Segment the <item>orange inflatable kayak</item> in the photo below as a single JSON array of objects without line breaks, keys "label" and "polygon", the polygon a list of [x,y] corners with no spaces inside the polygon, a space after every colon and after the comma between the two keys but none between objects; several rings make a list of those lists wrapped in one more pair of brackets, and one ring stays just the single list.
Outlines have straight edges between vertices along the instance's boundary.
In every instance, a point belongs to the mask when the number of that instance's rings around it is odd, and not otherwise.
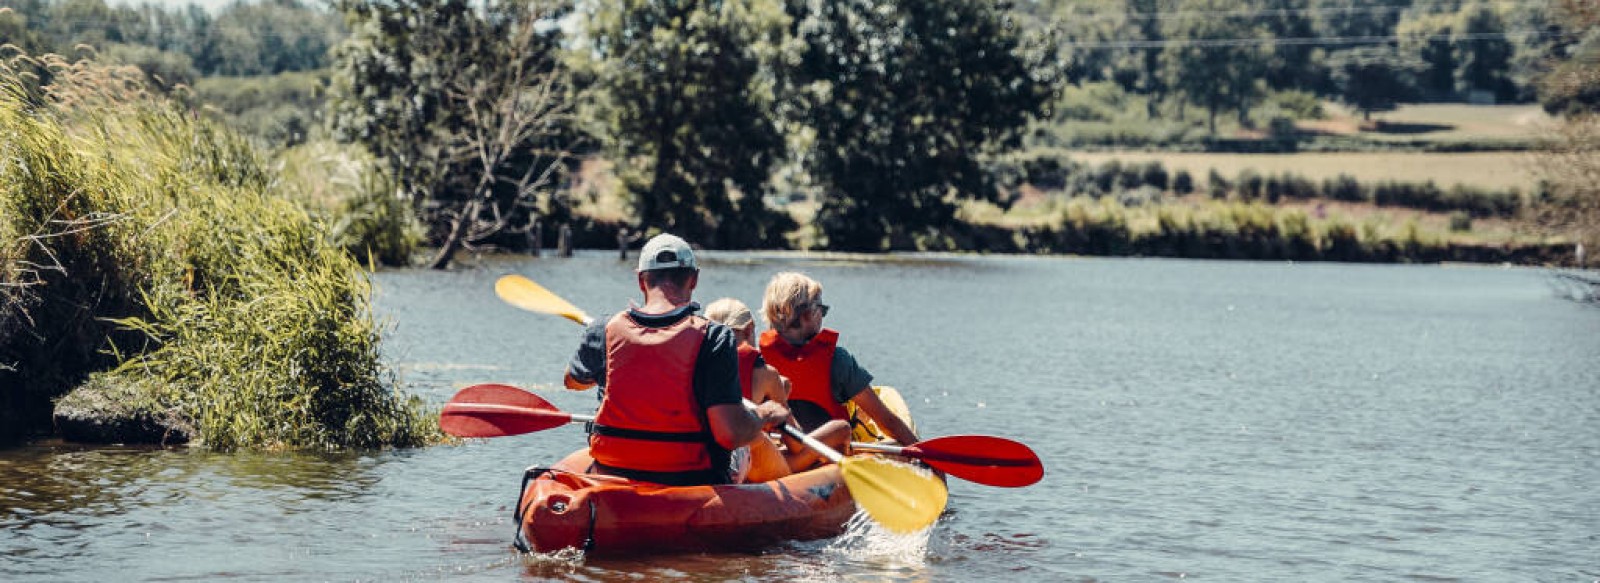
[{"label": "orange inflatable kayak", "polygon": [[520,532],[515,544],[523,551],[549,552],[568,548],[579,549],[592,556],[603,556],[671,552],[728,551],[754,550],[787,540],[812,540],[840,535],[856,507],[843,482],[838,466],[832,464],[763,483],[704,486],[667,486],[587,473],[592,461],[585,447],[550,467],[532,467],[525,473],[523,490],[515,509]]}]

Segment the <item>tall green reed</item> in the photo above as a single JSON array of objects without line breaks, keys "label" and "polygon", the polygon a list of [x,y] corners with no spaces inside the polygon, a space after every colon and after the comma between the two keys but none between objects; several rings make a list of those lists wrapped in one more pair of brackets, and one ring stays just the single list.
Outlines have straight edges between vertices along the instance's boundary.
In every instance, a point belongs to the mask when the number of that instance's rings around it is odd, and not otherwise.
[{"label": "tall green reed", "polygon": [[[0,335],[1,354],[26,355],[25,368],[57,359],[50,346],[93,346],[96,356],[65,359],[69,366],[51,375],[22,375],[31,395],[57,395],[93,372],[95,386],[133,387],[156,407],[191,421],[204,445],[218,449],[252,448],[305,449],[423,444],[439,438],[436,424],[418,399],[401,396],[377,352],[382,337],[370,311],[370,285],[356,260],[331,243],[323,227],[296,202],[272,193],[273,173],[249,142],[220,125],[147,91],[120,70],[54,57],[19,57],[0,69],[0,149],[6,161],[0,164],[0,243],[5,289],[20,290],[7,297],[18,333]],[[43,96],[30,95],[19,58],[50,73]]]}]

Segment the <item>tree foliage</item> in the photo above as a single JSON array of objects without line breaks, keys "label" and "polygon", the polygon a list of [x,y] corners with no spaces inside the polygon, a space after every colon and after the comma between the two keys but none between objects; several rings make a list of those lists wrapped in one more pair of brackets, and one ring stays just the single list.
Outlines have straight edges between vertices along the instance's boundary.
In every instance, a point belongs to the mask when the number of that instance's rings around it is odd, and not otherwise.
[{"label": "tree foliage", "polygon": [[1453,99],[1456,95],[1455,77],[1458,67],[1457,52],[1450,38],[1460,22],[1453,13],[1435,13],[1409,16],[1401,22],[1397,29],[1400,51],[1404,54],[1415,57],[1422,67],[1416,78],[1416,86],[1422,97],[1436,100]]},{"label": "tree foliage", "polygon": [[255,3],[236,2],[223,9],[205,29],[204,41],[209,50],[203,52],[197,65],[210,75],[267,75],[325,67],[328,51],[346,35],[339,20],[331,17],[325,10],[311,7],[296,0],[266,0]]},{"label": "tree foliage", "polygon": [[1414,78],[1423,67],[1421,63],[1402,54],[1392,47],[1373,46],[1353,49],[1336,53],[1330,58],[1334,81],[1338,87],[1340,100],[1363,114],[1364,118],[1369,119],[1372,112],[1390,111],[1396,108],[1397,104],[1415,94]]},{"label": "tree foliage", "polygon": [[1506,30],[1503,20],[1493,9],[1483,4],[1474,4],[1461,15],[1460,36],[1455,39],[1456,51],[1455,59],[1458,63],[1456,83],[1458,93],[1465,94],[1474,91],[1490,92],[1498,100],[1505,100],[1514,96],[1515,88],[1511,82],[1510,65],[1514,50],[1511,41],[1501,36]]},{"label": "tree foliage", "polygon": [[743,247],[780,245],[793,220],[767,209],[764,200],[773,166],[786,155],[785,137],[779,126],[777,102],[780,81],[774,68],[782,51],[787,18],[778,2],[766,0],[694,0],[675,2],[630,0],[602,4],[591,18],[588,31],[591,44],[577,49],[598,96],[591,115],[601,125],[642,229],[663,229],[709,245]]},{"label": "tree foliage", "polygon": [[815,136],[803,159],[812,176],[826,191],[816,220],[831,249],[876,250],[952,224],[955,199],[1000,200],[997,186],[980,161],[996,148],[1015,147],[1020,129],[1046,105],[1055,87],[1055,79],[1035,63],[1054,61],[1046,43],[1030,42],[1009,18],[1008,5],[960,0],[890,2],[849,0],[821,3],[792,1],[796,35],[805,48],[794,70],[798,113]]},{"label": "tree foliage", "polygon": [[561,212],[550,196],[571,161],[568,151],[577,138],[569,115],[573,98],[570,78],[558,58],[560,28],[554,22],[568,7],[510,0],[477,5],[467,0],[348,0],[341,3],[353,34],[339,49],[332,104],[332,125],[338,137],[366,145],[409,192],[440,251],[431,264],[443,268],[458,249],[475,245],[501,233],[525,231],[539,213]]},{"label": "tree foliage", "polygon": [[1561,24],[1562,28],[1573,33],[1565,42],[1555,43],[1545,72],[1537,80],[1540,90],[1540,101],[1546,112],[1572,117],[1600,113],[1600,7],[1584,0],[1560,0],[1560,9],[1553,20]]},{"label": "tree foliage", "polygon": [[110,4],[103,0],[19,0],[10,4],[16,12],[26,16],[28,28],[37,34],[36,46],[22,48],[68,54],[80,43],[102,51],[114,43],[150,48],[186,58],[200,75],[263,75],[323,68],[326,64],[327,52],[345,33],[338,18],[319,4],[308,4],[298,0],[239,1],[227,4],[214,15],[195,5],[169,9],[153,3],[134,5],[122,3]]},{"label": "tree foliage", "polygon": [[1162,56],[1174,88],[1209,111],[1208,128],[1215,135],[1217,113],[1231,108],[1237,111],[1242,122],[1249,107],[1259,99],[1262,92],[1261,80],[1267,70],[1272,55],[1271,34],[1259,21],[1232,9],[1236,4],[1227,0],[1185,0],[1179,4],[1180,12],[1165,25],[1165,36],[1179,42],[1168,46]]},{"label": "tree foliage", "polygon": [[1537,158],[1536,167],[1540,176],[1545,203],[1531,208],[1535,219],[1551,232],[1566,235],[1588,246],[1591,253],[1600,252],[1600,7],[1584,0],[1565,0],[1559,13],[1565,25],[1589,32],[1567,59],[1558,63],[1543,81],[1547,91],[1544,106],[1553,113],[1564,115],[1550,147]]},{"label": "tree foliage", "polygon": [[[1275,43],[1267,64],[1265,79],[1269,87],[1280,90],[1300,89],[1312,91],[1321,91],[1327,88],[1328,71],[1324,62],[1325,50],[1314,45],[1295,43]],[[1317,36],[1316,24],[1311,12],[1313,0],[1260,0],[1264,23],[1273,39],[1294,39],[1298,41]]]}]

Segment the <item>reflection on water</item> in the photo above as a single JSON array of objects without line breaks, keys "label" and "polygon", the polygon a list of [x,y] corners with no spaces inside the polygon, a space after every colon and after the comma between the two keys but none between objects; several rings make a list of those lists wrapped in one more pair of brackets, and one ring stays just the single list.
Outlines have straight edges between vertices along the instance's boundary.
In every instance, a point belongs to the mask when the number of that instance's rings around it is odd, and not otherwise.
[{"label": "reflection on water", "polygon": [[369,469],[379,458],[349,453],[310,454],[302,453],[220,453],[151,447],[102,447],[50,442],[8,450],[0,460],[0,472],[6,477],[0,484],[0,519],[13,520],[22,515],[63,514],[68,523],[71,515],[92,515],[97,519],[124,513],[127,505],[148,506],[168,504],[188,498],[231,496],[254,490],[291,512],[304,501],[339,501],[363,494],[376,480]]},{"label": "reflection on water", "polygon": [[[991,434],[1029,443],[1047,467],[1043,482],[1021,489],[991,488],[951,479],[949,510],[926,537],[904,545],[855,532],[833,540],[785,544],[758,554],[694,555],[589,561],[575,555],[523,557],[511,549],[513,506],[524,467],[558,459],[584,443],[579,426],[419,450],[327,455],[222,454],[177,450],[40,444],[0,452],[0,580],[544,580],[955,581],[978,580],[1595,580],[1596,517],[1600,503],[1600,310],[1553,296],[1541,272],[1517,269],[1149,260],[919,256],[894,258],[707,252],[697,298],[738,297],[754,307],[773,272],[799,268],[822,280],[842,342],[881,383],[899,387],[927,435]],[[509,272],[529,276],[597,317],[638,297],[632,264],[605,252],[568,259],[493,258],[463,270],[378,273],[376,311],[391,324],[383,350],[408,390],[437,405],[467,383],[502,382],[527,387],[565,411],[592,413],[596,395],[562,390],[559,376],[581,332],[568,321],[514,310],[493,297],[493,280]]]},{"label": "reflection on water", "polygon": [[[357,454],[229,454],[151,447],[94,447],[52,442],[5,450],[0,462],[0,529],[9,535],[0,539],[0,555],[15,558],[24,569],[17,574],[46,575],[54,571],[51,561],[79,560],[113,541],[133,542],[136,546],[153,547],[163,540],[213,536],[220,542],[273,521],[263,516],[283,516],[348,503],[366,493],[377,480],[372,470],[380,458]],[[213,548],[211,560],[225,564],[228,556]]]}]

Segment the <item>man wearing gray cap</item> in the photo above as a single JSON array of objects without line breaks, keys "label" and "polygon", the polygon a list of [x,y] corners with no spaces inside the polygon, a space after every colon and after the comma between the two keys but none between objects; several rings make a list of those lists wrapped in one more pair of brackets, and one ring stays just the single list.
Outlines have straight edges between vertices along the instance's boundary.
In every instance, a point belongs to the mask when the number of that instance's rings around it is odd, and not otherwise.
[{"label": "man wearing gray cap", "polygon": [[582,390],[601,385],[601,404],[590,437],[590,452],[597,472],[668,485],[730,483],[730,451],[765,437],[764,429],[785,423],[789,410],[772,400],[748,409],[742,397],[735,335],[730,329],[694,314],[700,308],[692,299],[699,272],[694,252],[683,239],[667,233],[649,239],[640,255],[637,275],[645,305],[597,319],[588,329],[563,378],[568,389]]}]

